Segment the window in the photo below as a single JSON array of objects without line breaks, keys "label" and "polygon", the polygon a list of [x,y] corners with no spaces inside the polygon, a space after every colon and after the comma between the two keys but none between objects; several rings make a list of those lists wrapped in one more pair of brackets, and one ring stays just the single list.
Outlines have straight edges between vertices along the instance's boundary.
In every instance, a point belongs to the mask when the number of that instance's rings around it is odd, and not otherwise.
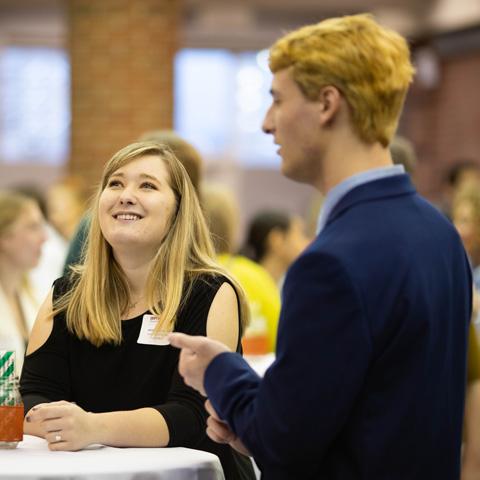
[{"label": "window", "polygon": [[70,85],[69,63],[67,54],[61,49],[38,47],[8,47],[0,51],[0,158],[3,162],[11,164],[25,163],[44,163],[52,165],[60,165],[66,162],[68,156],[70,117],[69,97]]},{"label": "window", "polygon": [[207,157],[218,157],[227,156],[235,158],[244,166],[278,166],[278,161],[272,139],[261,131],[262,120],[271,100],[269,92],[271,80],[271,74],[267,65],[267,51],[256,52],[234,53],[224,50],[199,50],[185,49],[177,55],[175,69],[175,128],[179,134],[189,140]]}]

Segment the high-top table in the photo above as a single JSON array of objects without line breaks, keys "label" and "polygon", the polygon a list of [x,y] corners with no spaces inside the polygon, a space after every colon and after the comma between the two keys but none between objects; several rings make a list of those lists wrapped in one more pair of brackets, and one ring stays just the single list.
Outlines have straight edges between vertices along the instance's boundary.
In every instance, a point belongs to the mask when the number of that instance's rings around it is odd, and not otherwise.
[{"label": "high-top table", "polygon": [[161,480],[224,480],[224,474],[218,457],[206,452],[185,448],[116,448],[97,445],[77,452],[52,452],[48,450],[47,443],[42,439],[25,434],[24,439],[15,450],[0,450],[0,480],[8,480]]}]

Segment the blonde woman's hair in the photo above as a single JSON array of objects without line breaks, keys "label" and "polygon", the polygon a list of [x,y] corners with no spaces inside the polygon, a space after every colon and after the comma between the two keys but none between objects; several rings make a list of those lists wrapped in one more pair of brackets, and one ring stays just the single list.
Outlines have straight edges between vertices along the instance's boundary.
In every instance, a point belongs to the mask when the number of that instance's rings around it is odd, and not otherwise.
[{"label": "blonde woman's hair", "polygon": [[234,285],[239,301],[239,312],[242,332],[248,320],[248,309],[243,290],[235,280],[213,260],[215,254],[195,190],[183,166],[168,147],[154,142],[138,142],[127,146],[115,154],[105,166],[101,182],[91,208],[91,223],[86,244],[84,265],[75,267],[72,276],[73,287],[55,302],[53,315],[65,310],[68,329],[81,339],[86,339],[96,346],[106,343],[120,344],[121,340],[121,318],[130,303],[130,293],[127,280],[100,228],[98,208],[100,197],[113,173],[130,162],[148,155],[158,156],[164,163],[169,175],[169,184],[174,193],[177,205],[168,230],[153,260],[146,284],[146,296],[149,308],[159,319],[157,330],[170,331],[174,329],[178,312],[188,298],[194,281],[202,274],[225,276]]},{"label": "blonde woman's hair", "polygon": [[155,130],[144,133],[137,141],[150,141],[165,145],[169,147],[182,164],[187,172],[196,192],[200,197],[200,182],[202,175],[203,160],[200,154],[196,148],[177,134],[177,133],[171,130]]},{"label": "blonde woman's hair", "polygon": [[396,130],[398,122],[408,87],[412,80],[414,72],[410,59],[409,47],[405,39],[397,33],[381,26],[368,13],[329,19],[314,25],[303,27],[279,39],[270,49],[269,65],[273,73],[291,67],[293,77],[305,96],[313,101],[318,98],[321,88],[328,85],[334,86],[342,93],[350,108],[353,127],[361,139],[368,143],[380,142],[386,148]]}]

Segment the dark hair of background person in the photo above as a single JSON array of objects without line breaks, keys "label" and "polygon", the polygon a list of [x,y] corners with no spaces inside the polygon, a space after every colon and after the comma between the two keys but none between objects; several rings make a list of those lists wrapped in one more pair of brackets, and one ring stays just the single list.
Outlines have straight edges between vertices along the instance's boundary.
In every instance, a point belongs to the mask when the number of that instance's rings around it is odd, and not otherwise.
[{"label": "dark hair of background person", "polygon": [[201,156],[197,149],[173,131],[169,130],[154,130],[146,132],[139,137],[138,141],[152,141],[158,143],[167,145],[173,152],[180,161],[186,170],[189,177],[199,197],[200,197],[199,189],[202,172],[203,161]]},{"label": "dark hair of background person", "polygon": [[252,220],[248,229],[245,245],[242,250],[243,254],[254,261],[260,263],[267,252],[268,244],[267,244],[269,235],[272,230],[279,230],[286,233],[290,227],[291,219],[288,214],[281,211],[271,210],[266,210],[257,214]]}]

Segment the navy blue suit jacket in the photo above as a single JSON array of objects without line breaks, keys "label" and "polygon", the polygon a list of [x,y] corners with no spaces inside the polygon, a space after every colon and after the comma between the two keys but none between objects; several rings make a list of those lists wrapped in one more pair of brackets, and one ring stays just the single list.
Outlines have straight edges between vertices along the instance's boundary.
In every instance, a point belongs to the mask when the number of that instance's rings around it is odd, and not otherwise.
[{"label": "navy blue suit jacket", "polygon": [[460,451],[466,371],[466,339],[471,310],[471,276],[468,261],[458,235],[446,218],[416,193],[406,174],[368,182],[350,191],[333,210],[323,231],[290,268],[285,281],[275,361],[262,381],[238,355],[226,353],[215,358],[206,370],[205,388],[214,407],[249,448],[260,466],[265,479],[392,480],[458,480],[460,467]]}]

